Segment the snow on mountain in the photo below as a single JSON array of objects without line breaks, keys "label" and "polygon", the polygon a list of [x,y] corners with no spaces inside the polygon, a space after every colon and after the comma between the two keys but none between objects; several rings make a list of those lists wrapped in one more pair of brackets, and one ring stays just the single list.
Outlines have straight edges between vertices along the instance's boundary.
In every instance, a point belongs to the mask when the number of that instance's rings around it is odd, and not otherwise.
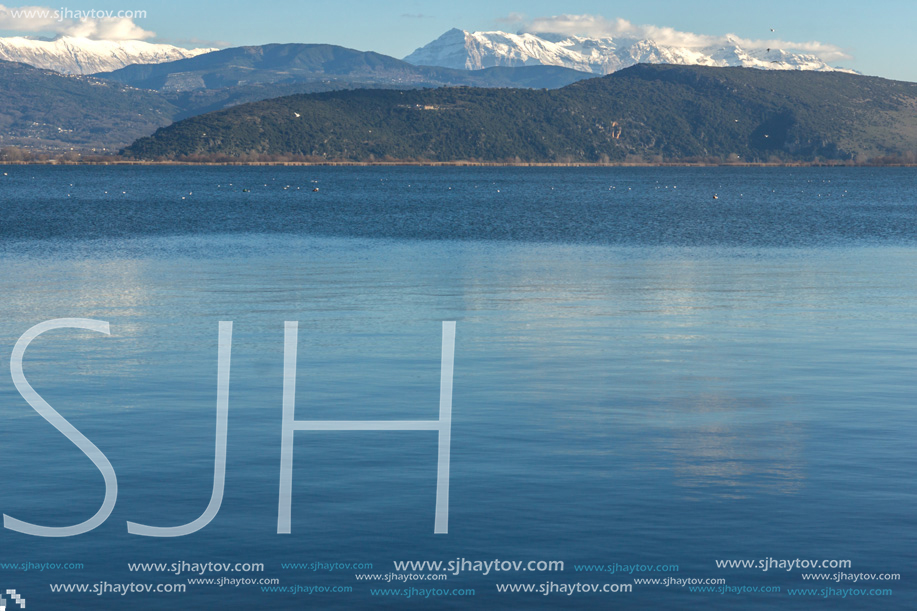
[{"label": "snow on mountain", "polygon": [[548,65],[562,66],[599,75],[604,75],[638,63],[660,63],[686,65],[735,66],[780,70],[853,71],[832,67],[814,55],[796,54],[777,49],[742,49],[737,42],[728,37],[723,45],[701,48],[663,46],[653,41],[621,38],[595,38],[539,33],[469,32],[453,28],[439,38],[408,55],[404,60],[412,64],[474,70],[497,66]]},{"label": "snow on mountain", "polygon": [[165,44],[156,44],[139,41],[108,41],[62,36],[50,41],[23,37],[0,38],[0,60],[4,60],[24,63],[34,67],[48,69],[67,74],[90,74],[115,70],[131,64],[151,64],[167,62],[191,57],[212,51],[217,49],[186,49]]}]

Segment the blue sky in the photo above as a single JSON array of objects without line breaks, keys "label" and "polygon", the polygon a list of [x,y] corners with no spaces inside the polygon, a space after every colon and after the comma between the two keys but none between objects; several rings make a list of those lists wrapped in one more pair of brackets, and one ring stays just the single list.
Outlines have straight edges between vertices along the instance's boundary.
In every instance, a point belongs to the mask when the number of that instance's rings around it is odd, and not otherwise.
[{"label": "blue sky", "polygon": [[[763,0],[758,2],[645,0],[635,3],[582,0],[509,2],[498,0],[462,0],[450,2],[351,0],[312,1],[278,0],[245,1],[111,0],[41,2],[20,2],[3,0],[6,7],[39,6],[77,10],[147,10],[147,16],[133,22],[149,35],[148,40],[191,46],[216,43],[227,46],[288,42],[329,43],[402,57],[453,27],[470,30],[492,30],[516,31],[535,20],[565,14],[586,16],[606,23],[621,17],[633,24],[672,28],[679,32],[711,36],[733,34],[746,39],[775,39],[800,43],[817,42],[848,57],[832,62],[869,74],[917,82],[917,48],[912,30],[917,22],[917,0],[835,0],[831,3],[806,0]],[[0,29],[3,35],[38,33]]]}]

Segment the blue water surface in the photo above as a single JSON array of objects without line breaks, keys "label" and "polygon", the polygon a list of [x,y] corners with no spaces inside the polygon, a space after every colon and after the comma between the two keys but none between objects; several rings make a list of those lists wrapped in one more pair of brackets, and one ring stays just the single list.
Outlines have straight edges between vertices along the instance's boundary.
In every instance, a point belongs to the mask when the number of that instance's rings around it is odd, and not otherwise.
[{"label": "blue water surface", "polygon": [[[23,368],[31,386],[105,453],[118,475],[118,505],[102,527],[73,538],[38,538],[0,529],[0,563],[81,563],[82,570],[0,570],[0,586],[23,593],[30,609],[329,608],[913,609],[917,601],[913,572],[917,534],[917,378],[917,170],[904,168],[651,168],[94,167],[3,166],[0,175],[0,511],[48,527],[76,524],[96,513],[105,491],[101,474],[75,446],[31,409],[15,388],[8,368],[13,346],[26,329],[48,319],[71,317],[109,321],[111,336],[76,330],[51,331],[32,342]],[[449,534],[433,534],[438,438],[432,431],[295,433],[292,534],[277,535],[285,321],[299,321],[296,418],[323,420],[435,420],[439,414],[441,324],[456,320]],[[171,527],[195,520],[208,504],[213,484],[218,321],[233,321],[226,489],[221,509],[209,526],[186,538],[158,539],[127,534],[126,521]],[[564,561],[564,571],[396,571],[393,561]],[[54,593],[51,584],[104,584],[186,584],[185,593]],[[261,563],[264,572],[130,571],[129,563]],[[259,585],[189,584],[188,578],[279,579],[279,586],[351,588],[350,592],[268,593]],[[717,568],[716,560],[768,560],[850,560],[848,568]],[[780,588],[780,592],[691,592],[688,586],[638,583],[634,579],[723,579],[729,588]],[[551,584],[632,585],[631,593],[540,593]],[[809,581],[802,574],[900,574],[899,580]],[[474,596],[373,595],[371,589],[474,590]],[[365,581],[363,575],[448,574],[445,580]],[[282,568],[288,563],[364,563],[372,569]],[[664,569],[629,573],[575,569],[614,564]],[[502,584],[535,584],[536,593],[500,593]],[[879,597],[848,592],[888,588],[893,593]]]}]

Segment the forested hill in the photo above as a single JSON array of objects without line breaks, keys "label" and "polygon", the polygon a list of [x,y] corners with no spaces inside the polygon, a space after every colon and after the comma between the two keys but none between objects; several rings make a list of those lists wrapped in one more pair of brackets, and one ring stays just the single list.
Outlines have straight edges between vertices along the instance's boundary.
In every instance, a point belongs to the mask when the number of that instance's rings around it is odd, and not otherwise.
[{"label": "forested hill", "polygon": [[890,155],[911,158],[917,150],[917,84],[849,74],[640,64],[604,77],[582,81],[556,90],[489,89],[454,87],[413,91],[361,90],[289,96],[244,105],[183,120],[133,143],[124,154],[143,159],[249,159],[259,156],[358,161],[382,160],[580,162],[707,159],[757,161],[859,160]]},{"label": "forested hill", "polygon": [[25,147],[36,149],[76,150],[116,151],[137,138],[171,122],[178,109],[159,94],[85,76],[69,76],[15,62],[0,61],[0,148]]}]

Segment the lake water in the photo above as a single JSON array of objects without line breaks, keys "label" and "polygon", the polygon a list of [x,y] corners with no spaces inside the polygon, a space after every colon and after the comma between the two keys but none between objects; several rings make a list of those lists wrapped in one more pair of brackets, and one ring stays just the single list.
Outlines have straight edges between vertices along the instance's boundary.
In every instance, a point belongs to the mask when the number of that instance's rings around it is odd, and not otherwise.
[{"label": "lake water", "polygon": [[[360,608],[913,609],[917,532],[917,190],[915,169],[629,168],[63,167],[0,167],[0,511],[13,518],[47,526],[69,526],[90,518],[103,503],[104,479],[86,456],[24,402],[8,373],[13,345],[33,325],[59,317],[109,321],[111,335],[63,328],[37,337],[26,352],[24,373],[35,390],[99,448],[117,472],[118,503],[103,525],[79,537],[43,538],[0,529],[0,590],[17,589],[31,609]],[[295,432],[291,534],[277,534],[282,418],[285,320],[299,323],[296,410],[298,420],[435,420],[439,413],[442,321],[456,321],[448,534],[434,534],[438,439],[432,431]],[[213,487],[218,321],[233,321],[225,495],[219,513],[203,530],[180,538],[128,535],[126,522],[173,527],[196,520],[207,506]],[[396,570],[394,561],[456,561],[535,561],[534,570]],[[129,563],[263,563],[262,571],[131,571]],[[102,584],[186,584],[185,593],[91,592]],[[273,579],[300,592],[269,592],[262,585],[189,584],[188,578]],[[826,568],[758,568],[769,559],[827,561]],[[629,585],[633,591],[565,594],[570,584]],[[704,593],[668,580],[725,580]],[[81,569],[16,570],[21,563],[79,564]],[[717,560],[754,560],[755,568],[718,568]],[[88,584],[87,593],[53,592],[59,584]],[[405,597],[382,589],[448,590]],[[506,585],[535,584],[534,593],[497,591]],[[558,560],[564,569],[539,571],[537,562]],[[597,565],[644,565],[632,573]],[[330,563],[373,565],[327,570]],[[854,582],[836,575],[877,574]]]}]

